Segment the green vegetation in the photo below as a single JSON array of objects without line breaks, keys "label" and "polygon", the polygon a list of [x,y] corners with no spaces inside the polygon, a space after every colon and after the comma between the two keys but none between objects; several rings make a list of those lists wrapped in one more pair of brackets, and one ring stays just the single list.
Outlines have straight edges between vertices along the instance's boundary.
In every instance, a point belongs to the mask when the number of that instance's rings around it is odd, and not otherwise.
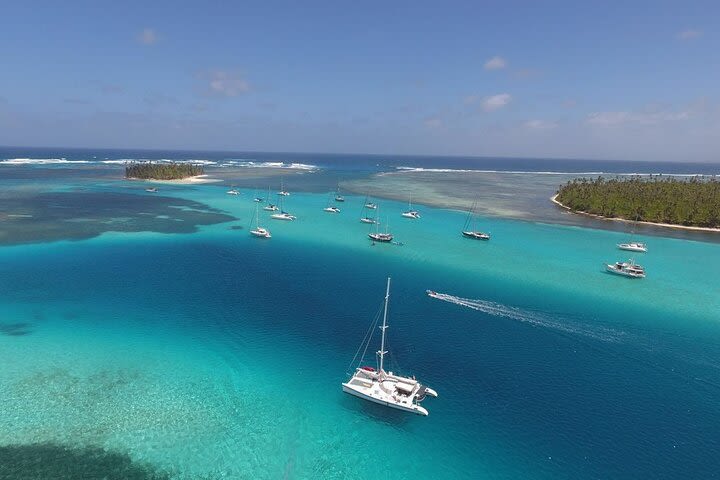
[{"label": "green vegetation", "polygon": [[195,165],[187,163],[174,163],[134,162],[126,165],[125,172],[126,178],[161,180],[175,180],[200,175],[204,173],[203,165]]},{"label": "green vegetation", "polygon": [[645,178],[635,177],[624,179],[606,179],[602,177],[595,179],[575,179],[559,187],[557,200],[572,210],[599,215],[610,218],[665,223],[677,225],[716,228],[720,227],[720,182],[713,178],[695,177],[685,180],[661,176],[653,176]]}]

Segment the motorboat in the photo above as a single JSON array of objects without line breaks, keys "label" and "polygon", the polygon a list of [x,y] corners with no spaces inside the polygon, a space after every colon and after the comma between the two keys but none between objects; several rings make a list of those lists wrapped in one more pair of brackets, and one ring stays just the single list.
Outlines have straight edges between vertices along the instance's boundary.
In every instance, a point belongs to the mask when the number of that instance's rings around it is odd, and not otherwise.
[{"label": "motorboat", "polygon": [[646,274],[644,268],[640,265],[636,264],[632,259],[627,262],[617,262],[613,264],[606,264],[606,270],[611,273],[622,276],[633,278],[645,278]]},{"label": "motorboat", "polygon": [[620,249],[628,251],[644,253],[647,252],[647,247],[645,243],[632,241],[627,243],[621,243],[616,246]]}]

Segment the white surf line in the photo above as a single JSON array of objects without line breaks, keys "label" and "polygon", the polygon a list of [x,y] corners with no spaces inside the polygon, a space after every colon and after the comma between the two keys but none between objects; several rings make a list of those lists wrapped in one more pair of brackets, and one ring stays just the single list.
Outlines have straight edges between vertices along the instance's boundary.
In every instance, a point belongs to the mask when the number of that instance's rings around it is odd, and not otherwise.
[{"label": "white surf line", "polygon": [[621,342],[624,336],[624,332],[600,326],[574,323],[567,323],[559,321],[549,314],[531,311],[509,306],[486,300],[478,299],[469,299],[432,291],[426,291],[429,297],[485,313],[490,315],[512,319],[540,327],[549,328],[568,333],[577,334],[607,342]]}]

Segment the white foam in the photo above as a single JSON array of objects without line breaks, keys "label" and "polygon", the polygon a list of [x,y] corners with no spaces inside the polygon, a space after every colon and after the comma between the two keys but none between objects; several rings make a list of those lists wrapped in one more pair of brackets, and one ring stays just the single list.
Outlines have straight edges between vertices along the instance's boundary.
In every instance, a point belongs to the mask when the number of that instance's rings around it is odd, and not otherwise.
[{"label": "white foam", "polygon": [[712,177],[716,177],[720,175],[696,173],[652,173],[620,172],[591,171],[579,172],[549,171],[529,171],[507,170],[460,169],[438,168],[429,168],[417,167],[399,166],[395,169],[401,172],[419,172],[442,173],[485,173],[508,174],[550,175],[606,175],[629,176],[657,176],[694,177],[701,176]]},{"label": "white foam", "polygon": [[571,323],[558,320],[555,316],[545,313],[526,310],[480,299],[469,299],[441,293],[433,293],[430,297],[482,312],[487,314],[516,320],[536,326],[554,329],[568,333],[577,334],[607,342],[619,342],[626,333],[614,330],[606,327],[584,324],[576,322]]},{"label": "white foam", "polygon": [[228,167],[261,168],[276,168],[283,169],[304,170],[313,171],[319,169],[319,167],[315,165],[306,164],[294,162],[290,163],[280,162],[273,162],[269,161],[261,162],[255,160],[241,159],[229,159],[222,162],[219,166]]},{"label": "white foam", "polygon": [[84,160],[68,160],[64,158],[31,159],[29,158],[14,158],[12,159],[8,159],[0,160],[0,164],[9,165],[35,165],[58,164],[78,164],[91,163],[90,161]]}]

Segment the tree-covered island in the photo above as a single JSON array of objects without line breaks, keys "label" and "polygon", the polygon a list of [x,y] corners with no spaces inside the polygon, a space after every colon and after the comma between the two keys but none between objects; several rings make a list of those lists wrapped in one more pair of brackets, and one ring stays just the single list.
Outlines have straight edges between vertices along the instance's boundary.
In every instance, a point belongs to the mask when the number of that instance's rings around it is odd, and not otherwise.
[{"label": "tree-covered island", "polygon": [[574,179],[560,187],[554,200],[572,211],[591,214],[609,218],[669,224],[679,226],[709,228],[720,228],[720,182],[711,177],[694,177],[686,179],[659,176],[620,178]]},{"label": "tree-covered island", "polygon": [[196,165],[188,163],[181,163],[173,162],[169,163],[141,162],[133,162],[126,165],[125,170],[125,177],[131,179],[158,180],[179,180],[204,174],[204,170],[202,165]]}]

